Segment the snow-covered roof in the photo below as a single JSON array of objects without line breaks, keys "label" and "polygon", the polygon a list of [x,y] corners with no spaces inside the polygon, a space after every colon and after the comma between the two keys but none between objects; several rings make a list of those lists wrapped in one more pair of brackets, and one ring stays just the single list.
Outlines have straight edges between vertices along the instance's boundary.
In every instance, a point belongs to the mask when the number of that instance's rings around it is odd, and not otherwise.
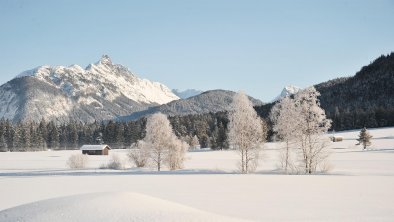
[{"label": "snow-covered roof", "polygon": [[105,148],[112,149],[107,145],[84,145],[79,149],[82,150],[104,150]]}]

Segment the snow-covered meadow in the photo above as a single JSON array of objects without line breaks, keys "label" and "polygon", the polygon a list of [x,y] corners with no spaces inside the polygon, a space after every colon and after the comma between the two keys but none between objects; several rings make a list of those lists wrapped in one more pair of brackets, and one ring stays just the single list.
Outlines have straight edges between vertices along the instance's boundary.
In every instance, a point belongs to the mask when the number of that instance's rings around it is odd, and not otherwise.
[{"label": "snow-covered meadow", "polygon": [[373,136],[372,146],[363,152],[361,146],[355,146],[359,131],[339,132],[335,135],[344,136],[344,141],[330,144],[330,170],[327,174],[313,175],[284,175],[277,171],[278,157],[278,143],[266,143],[264,154],[256,173],[247,175],[238,174],[236,165],[239,158],[234,151],[197,151],[188,153],[184,169],[176,171],[165,170],[159,173],[152,169],[142,169],[131,168],[125,150],[112,150],[125,162],[126,170],[98,169],[108,161],[110,156],[89,156],[88,170],[71,170],[66,166],[67,158],[80,151],[54,151],[23,153],[0,153],[0,221],[55,221],[85,221],[89,220],[136,221],[225,221],[235,220],[266,221],[394,221],[394,128],[370,129]]}]

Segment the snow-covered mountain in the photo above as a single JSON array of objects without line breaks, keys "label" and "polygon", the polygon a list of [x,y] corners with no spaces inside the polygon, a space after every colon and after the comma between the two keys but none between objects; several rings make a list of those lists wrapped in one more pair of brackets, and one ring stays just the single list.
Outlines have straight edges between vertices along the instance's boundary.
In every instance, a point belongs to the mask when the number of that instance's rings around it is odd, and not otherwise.
[{"label": "snow-covered mountain", "polygon": [[117,116],[126,115],[136,111],[140,111],[152,106],[164,104],[179,99],[169,88],[162,84],[148,80],[139,78],[125,67],[117,64],[113,64],[110,58],[105,54],[97,63],[91,64],[84,69],[77,65],[73,65],[68,67],[58,66],[53,67],[46,65],[21,73],[17,77],[0,87],[0,116],[14,121],[29,120],[37,121],[43,118],[49,120],[66,121],[71,118],[72,119],[91,122],[96,120],[99,121],[113,118]]},{"label": "snow-covered mountain", "polygon": [[[148,108],[147,110],[140,111],[124,117],[119,117],[119,120],[123,121],[134,120],[155,113],[160,112],[166,114],[170,116],[180,116],[194,114],[213,113],[217,112],[226,111],[230,108],[230,104],[232,103],[235,92],[231,91],[223,90],[213,90],[207,91],[199,95],[191,97],[187,99],[182,99],[158,106]],[[249,98],[255,106],[260,106],[263,104],[260,100],[249,97]]]},{"label": "snow-covered mountain", "polygon": [[272,102],[275,102],[281,100],[281,99],[291,95],[293,95],[297,93],[302,89],[296,86],[290,85],[288,86],[287,86],[282,90],[281,94],[276,97]]},{"label": "snow-covered mountain", "polygon": [[177,89],[173,89],[172,92],[176,95],[182,99],[186,99],[194,96],[201,95],[199,94],[203,93],[203,91],[194,89],[189,89],[182,91],[181,91]]}]

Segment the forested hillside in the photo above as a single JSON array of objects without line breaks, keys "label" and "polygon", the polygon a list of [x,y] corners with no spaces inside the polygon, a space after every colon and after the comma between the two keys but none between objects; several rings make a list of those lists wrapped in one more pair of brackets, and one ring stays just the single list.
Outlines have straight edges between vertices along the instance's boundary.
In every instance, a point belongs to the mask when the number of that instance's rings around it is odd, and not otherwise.
[{"label": "forested hillside", "polygon": [[362,68],[354,77],[337,79],[316,85],[315,87],[321,94],[320,98],[322,107],[326,110],[327,115],[333,120],[333,129],[338,130],[351,129],[365,127],[377,127],[394,126],[394,52],[389,55],[380,57],[369,65]]},{"label": "forested hillside", "polygon": [[[394,52],[386,56],[383,55],[374,61],[369,65],[362,68],[355,76],[335,79],[314,86],[322,95],[319,97],[321,105],[325,110],[328,117],[333,120],[332,129],[337,130],[359,129],[365,126],[369,128],[376,127],[394,126]],[[273,103],[257,106],[256,109],[262,117],[267,118]]]}]

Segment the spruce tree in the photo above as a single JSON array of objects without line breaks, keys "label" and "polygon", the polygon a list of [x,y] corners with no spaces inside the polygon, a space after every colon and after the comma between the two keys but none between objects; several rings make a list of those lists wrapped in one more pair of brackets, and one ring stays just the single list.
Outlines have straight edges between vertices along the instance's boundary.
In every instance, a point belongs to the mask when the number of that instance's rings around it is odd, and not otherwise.
[{"label": "spruce tree", "polygon": [[11,151],[24,151],[22,150],[23,144],[23,136],[21,130],[22,132],[22,128],[19,124],[14,127],[13,136],[13,140],[12,138],[13,144]]},{"label": "spruce tree", "polygon": [[59,134],[59,130],[55,123],[52,120],[48,125],[48,144],[49,144],[51,149],[58,149],[59,147],[59,140],[60,142]]},{"label": "spruce tree", "polygon": [[7,152],[8,150],[8,146],[5,139],[4,134],[1,134],[0,137],[0,152]]},{"label": "spruce tree", "polygon": [[370,146],[371,145],[371,141],[370,140],[372,137],[369,133],[367,129],[366,128],[365,126],[360,132],[359,137],[357,140],[359,142],[358,145],[363,145],[363,150],[365,150],[367,146]]},{"label": "spruce tree", "polygon": [[125,132],[124,124],[122,123],[117,123],[116,125],[115,142],[117,148],[122,149],[124,148],[124,130]]}]

